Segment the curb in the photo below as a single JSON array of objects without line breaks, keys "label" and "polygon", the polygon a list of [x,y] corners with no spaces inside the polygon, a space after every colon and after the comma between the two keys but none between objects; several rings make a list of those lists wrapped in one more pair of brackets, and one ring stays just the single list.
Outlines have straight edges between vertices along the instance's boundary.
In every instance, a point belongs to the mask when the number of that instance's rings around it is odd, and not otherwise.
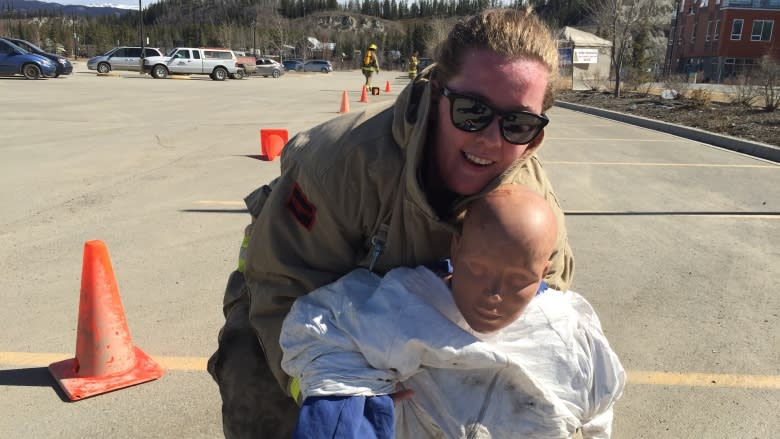
[{"label": "curb", "polygon": [[627,114],[563,101],[556,101],[554,105],[562,108],[581,112],[646,128],[671,134],[688,139],[775,162],[780,164],[780,147],[759,142],[755,142],[725,135],[717,134],[698,129]]}]

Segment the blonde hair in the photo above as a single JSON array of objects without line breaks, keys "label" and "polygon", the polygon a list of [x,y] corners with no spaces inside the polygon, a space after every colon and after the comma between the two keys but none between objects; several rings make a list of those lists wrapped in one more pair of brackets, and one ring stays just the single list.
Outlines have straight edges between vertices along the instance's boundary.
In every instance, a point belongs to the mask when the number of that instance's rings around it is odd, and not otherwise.
[{"label": "blonde hair", "polygon": [[558,47],[550,29],[531,9],[522,10],[500,8],[489,9],[454,26],[445,40],[438,45],[434,54],[436,78],[445,83],[460,72],[462,66],[464,53],[471,50],[489,50],[510,60],[529,59],[542,63],[549,71],[548,85],[542,109],[547,110],[554,104],[553,79],[558,73]]}]

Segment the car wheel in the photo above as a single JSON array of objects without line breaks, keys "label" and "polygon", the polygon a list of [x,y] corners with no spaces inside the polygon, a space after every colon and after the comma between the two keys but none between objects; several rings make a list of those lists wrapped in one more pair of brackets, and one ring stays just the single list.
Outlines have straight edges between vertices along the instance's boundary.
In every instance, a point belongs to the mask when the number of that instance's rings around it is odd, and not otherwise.
[{"label": "car wheel", "polygon": [[323,68],[322,67],[321,72],[326,74],[328,73],[328,69],[327,68]]},{"label": "car wheel", "polygon": [[54,76],[52,77],[54,78],[58,78],[60,75],[60,73],[55,72]]},{"label": "car wheel", "polygon": [[97,67],[97,72],[103,74],[109,73],[111,69],[109,64],[107,63],[99,63]]},{"label": "car wheel", "polygon": [[152,70],[151,73],[152,77],[158,79],[165,79],[168,75],[168,71],[166,67],[162,65],[155,65]]},{"label": "car wheel", "polygon": [[282,75],[281,74],[280,70],[276,69],[275,69],[272,74],[273,78],[278,78]]},{"label": "car wheel", "polygon": [[27,64],[23,66],[22,71],[23,74],[26,79],[38,79],[41,75],[40,69],[37,65],[33,64]]},{"label": "car wheel", "polygon": [[212,74],[212,79],[218,81],[223,81],[227,78],[228,74],[227,70],[222,67],[219,67],[215,68]]},{"label": "car wheel", "polygon": [[234,74],[230,76],[234,79],[242,80],[245,76],[245,71],[243,68],[239,68],[235,74]]}]

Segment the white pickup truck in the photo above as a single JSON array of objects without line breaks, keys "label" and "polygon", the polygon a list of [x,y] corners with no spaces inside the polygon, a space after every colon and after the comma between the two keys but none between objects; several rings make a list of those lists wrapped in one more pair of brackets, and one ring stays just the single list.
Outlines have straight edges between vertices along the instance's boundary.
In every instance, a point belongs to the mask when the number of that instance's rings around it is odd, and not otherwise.
[{"label": "white pickup truck", "polygon": [[165,56],[159,56],[144,58],[144,71],[151,74],[153,78],[163,79],[170,75],[183,75],[202,74],[209,75],[212,80],[223,81],[231,75],[236,75],[239,69],[235,55],[230,49],[208,48],[190,48],[180,47],[172,50]]}]

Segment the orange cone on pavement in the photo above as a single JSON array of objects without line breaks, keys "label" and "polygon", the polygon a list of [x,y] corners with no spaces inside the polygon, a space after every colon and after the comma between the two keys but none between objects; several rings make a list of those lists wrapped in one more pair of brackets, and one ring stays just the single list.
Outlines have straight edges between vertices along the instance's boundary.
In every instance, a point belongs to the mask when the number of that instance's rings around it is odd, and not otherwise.
[{"label": "orange cone on pavement", "polygon": [[279,156],[288,140],[288,131],[285,129],[260,129],[261,153],[267,161],[272,161]]},{"label": "orange cone on pavement", "polygon": [[390,80],[386,81],[386,85],[385,90],[386,93],[390,93],[391,91],[390,82],[388,81]]},{"label": "orange cone on pavement", "polygon": [[133,345],[118,290],[107,248],[103,241],[94,240],[85,242],[83,261],[75,358],[65,360],[48,365],[50,372],[58,382],[70,400],[78,400],[156,379],[162,376],[164,372],[162,368],[141,350]]},{"label": "orange cone on pavement", "polygon": [[362,89],[360,100],[359,102],[364,103],[368,103],[367,90],[364,86]]},{"label": "orange cone on pavement", "polygon": [[349,108],[348,93],[345,89],[342,94],[341,106],[340,107],[339,113],[347,113],[349,112]]}]

